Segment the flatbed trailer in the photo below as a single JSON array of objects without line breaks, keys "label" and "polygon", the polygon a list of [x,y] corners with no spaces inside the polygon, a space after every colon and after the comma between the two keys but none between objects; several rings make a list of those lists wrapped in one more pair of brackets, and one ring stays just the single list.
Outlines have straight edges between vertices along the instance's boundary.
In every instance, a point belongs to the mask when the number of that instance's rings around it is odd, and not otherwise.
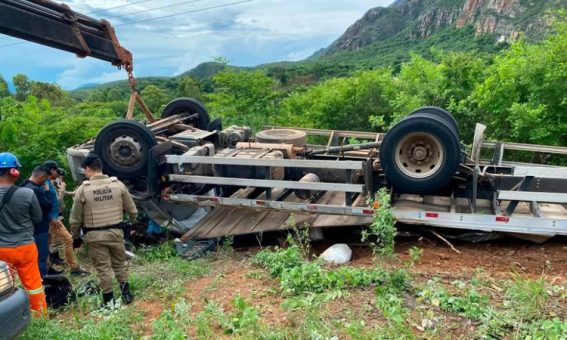
[{"label": "flatbed trailer", "polygon": [[[567,148],[511,143],[482,142],[482,147],[491,148],[498,146],[498,164],[485,161],[464,164],[469,167],[482,169],[478,175],[485,175],[488,167],[506,167],[507,175],[500,175],[516,181],[519,186],[514,190],[501,190],[491,193],[492,199],[473,197],[455,197],[455,190],[450,190],[443,195],[424,195],[392,194],[393,213],[398,222],[414,225],[424,225],[444,228],[545,236],[567,235],[567,193],[528,191],[522,190],[528,181],[539,182],[555,182],[563,187],[567,181],[567,167],[558,167],[505,163],[502,156],[506,150],[515,150],[550,153],[567,155]],[[283,230],[291,228],[290,216],[294,224],[321,228],[339,226],[363,226],[372,223],[374,211],[366,203],[371,197],[362,184],[339,183],[312,183],[226,178],[209,179],[202,177],[171,175],[169,179],[175,181],[218,185],[235,184],[248,188],[240,190],[229,197],[197,195],[171,195],[167,198],[173,202],[215,208],[212,212],[185,234],[182,240],[253,233],[279,229]],[[224,159],[172,155],[167,157],[167,162],[176,166],[195,163],[253,166],[308,167],[362,171],[371,159],[360,161],[314,161],[301,161],[277,160],[273,161]],[[298,129],[315,135],[336,136],[380,139],[380,134],[310,129]],[[292,189],[319,190],[327,192],[308,203],[288,193]],[[260,187],[278,190],[271,193],[272,199],[267,199],[265,194],[258,191]],[[350,206],[344,195],[355,193],[355,198]],[[377,150],[369,150],[356,156],[365,158]],[[321,149],[332,146],[332,140],[325,146],[310,146]]]}]

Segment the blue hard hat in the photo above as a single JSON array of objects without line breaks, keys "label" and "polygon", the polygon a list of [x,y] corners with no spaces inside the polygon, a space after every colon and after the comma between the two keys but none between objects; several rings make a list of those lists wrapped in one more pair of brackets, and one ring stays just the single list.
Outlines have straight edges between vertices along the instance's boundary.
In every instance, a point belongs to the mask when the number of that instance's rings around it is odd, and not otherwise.
[{"label": "blue hard hat", "polygon": [[11,153],[7,152],[4,152],[0,153],[0,169],[5,168],[3,169],[10,168],[18,168],[22,167],[16,156]]}]

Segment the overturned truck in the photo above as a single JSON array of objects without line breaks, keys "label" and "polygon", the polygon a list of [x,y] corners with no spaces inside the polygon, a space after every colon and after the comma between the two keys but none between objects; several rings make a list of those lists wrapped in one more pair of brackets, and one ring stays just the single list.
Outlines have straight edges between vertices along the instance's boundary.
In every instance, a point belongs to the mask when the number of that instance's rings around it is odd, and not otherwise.
[{"label": "overturned truck", "polygon": [[[541,240],[557,235],[567,235],[567,167],[509,162],[503,158],[506,150],[567,155],[567,148],[563,147],[483,141],[485,126],[477,124],[470,152],[466,154],[460,140],[458,123],[448,111],[437,107],[425,107],[415,110],[385,133],[273,127],[266,127],[254,135],[249,127],[233,126],[223,129],[220,119],[211,120],[205,106],[191,98],[178,98],[166,105],[159,120],[144,124],[131,120],[116,121],[103,128],[95,139],[68,149],[67,154],[74,180],[82,181],[79,166],[81,159],[92,150],[100,155],[106,173],[120,178],[127,184],[138,205],[154,222],[178,235],[184,241],[289,229],[292,223],[309,225],[314,235],[323,228],[342,226],[363,226],[372,223],[374,210],[366,205],[380,187],[389,187],[395,218],[402,223],[482,232],[481,239],[504,233]],[[490,149],[491,159],[481,159]]]}]

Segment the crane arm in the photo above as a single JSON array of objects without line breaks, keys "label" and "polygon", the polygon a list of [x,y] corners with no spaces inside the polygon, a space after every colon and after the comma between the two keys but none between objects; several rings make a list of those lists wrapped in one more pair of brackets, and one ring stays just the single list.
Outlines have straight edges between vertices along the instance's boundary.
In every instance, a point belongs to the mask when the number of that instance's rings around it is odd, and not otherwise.
[{"label": "crane arm", "polygon": [[134,103],[138,104],[151,123],[156,120],[141,98],[136,88],[136,83],[133,73],[133,60],[131,52],[120,45],[112,25],[108,21],[95,19],[71,10],[69,6],[48,0],[0,0],[0,33],[26,40],[50,47],[74,53],[79,57],[83,58],[88,56],[109,62],[113,65],[126,70],[128,74],[129,82],[132,92],[128,107],[127,118],[132,118]]},{"label": "crane arm", "polygon": [[45,0],[0,0],[0,33],[30,41],[50,47],[74,53],[81,58],[89,56],[109,62],[113,65],[129,69],[133,68],[132,54],[119,44],[113,27],[108,21],[95,19],[71,10],[67,5]]}]

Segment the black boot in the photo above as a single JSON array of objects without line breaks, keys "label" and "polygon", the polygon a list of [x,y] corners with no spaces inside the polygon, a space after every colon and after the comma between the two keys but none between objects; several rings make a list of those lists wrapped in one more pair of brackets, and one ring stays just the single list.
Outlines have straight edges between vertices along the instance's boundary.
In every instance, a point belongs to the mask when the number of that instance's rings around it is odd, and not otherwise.
[{"label": "black boot", "polygon": [[64,271],[55,269],[54,267],[49,267],[47,270],[47,275],[60,275],[64,273]]},{"label": "black boot", "polygon": [[59,252],[54,252],[49,255],[50,261],[53,264],[57,265],[61,265],[65,264],[65,261],[59,257]]},{"label": "black boot", "polygon": [[109,306],[113,301],[114,300],[114,296],[113,292],[109,292],[111,293],[103,293],[103,302],[101,306],[101,308],[105,308]]},{"label": "black boot", "polygon": [[127,305],[133,302],[134,298],[130,290],[128,281],[125,283],[121,283],[120,286],[122,297],[123,302]]}]

